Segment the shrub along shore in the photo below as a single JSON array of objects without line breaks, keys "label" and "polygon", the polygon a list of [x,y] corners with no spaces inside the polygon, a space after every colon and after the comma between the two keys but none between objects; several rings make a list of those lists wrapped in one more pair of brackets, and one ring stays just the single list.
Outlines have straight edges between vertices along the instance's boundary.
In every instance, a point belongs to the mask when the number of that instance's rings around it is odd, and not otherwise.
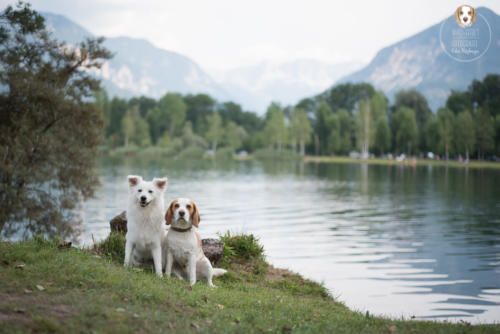
[{"label": "shrub along shore", "polygon": [[116,232],[90,249],[78,249],[57,241],[38,238],[16,243],[0,242],[0,333],[48,332],[61,333],[92,332],[97,333],[167,332],[198,333],[263,333],[267,332],[300,333],[491,333],[500,331],[500,325],[473,325],[463,322],[456,324],[440,322],[397,319],[391,319],[353,311],[334,299],[323,286],[286,270],[274,268],[265,261],[263,250],[254,236],[226,234],[220,238],[225,244],[223,260],[219,265],[230,270],[226,276],[215,278],[216,289],[211,289],[202,281],[191,287],[179,279],[158,279],[149,268],[126,268],[122,267],[124,236]]},{"label": "shrub along shore", "polygon": [[308,155],[304,156],[289,150],[285,150],[279,151],[271,149],[262,149],[258,150],[252,154],[238,156],[227,150],[221,150],[214,155],[208,155],[201,149],[196,151],[189,148],[176,154],[170,150],[157,147],[152,147],[145,149],[136,148],[122,149],[101,152],[102,156],[125,157],[140,157],[163,158],[177,159],[181,160],[186,159],[205,159],[228,160],[286,160],[303,161],[307,163],[352,163],[371,164],[395,166],[437,166],[461,168],[487,168],[500,169],[500,162],[487,161],[481,160],[470,160],[467,162],[462,162],[455,160],[418,159],[411,157],[405,159],[399,162],[395,159],[381,158],[369,158],[365,159],[342,156],[312,156]]}]

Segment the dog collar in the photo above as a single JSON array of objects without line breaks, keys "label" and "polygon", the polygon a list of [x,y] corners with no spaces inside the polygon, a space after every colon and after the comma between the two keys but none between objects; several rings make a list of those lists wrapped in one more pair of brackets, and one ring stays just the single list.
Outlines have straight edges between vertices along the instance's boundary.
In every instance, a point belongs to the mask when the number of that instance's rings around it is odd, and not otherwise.
[{"label": "dog collar", "polygon": [[171,226],[170,229],[171,229],[178,232],[187,232],[191,230],[192,228],[192,226],[186,229],[183,229]]}]

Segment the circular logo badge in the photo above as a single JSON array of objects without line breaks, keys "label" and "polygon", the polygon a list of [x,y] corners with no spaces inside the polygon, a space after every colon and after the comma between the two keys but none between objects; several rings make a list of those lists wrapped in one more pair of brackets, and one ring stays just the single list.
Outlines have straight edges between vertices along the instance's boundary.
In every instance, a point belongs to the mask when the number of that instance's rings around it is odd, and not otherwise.
[{"label": "circular logo badge", "polygon": [[440,44],[445,53],[456,61],[465,62],[470,62],[478,59],[486,53],[491,43],[491,28],[486,19],[471,6],[464,5],[457,8],[453,17],[448,18],[441,24],[440,31]]}]

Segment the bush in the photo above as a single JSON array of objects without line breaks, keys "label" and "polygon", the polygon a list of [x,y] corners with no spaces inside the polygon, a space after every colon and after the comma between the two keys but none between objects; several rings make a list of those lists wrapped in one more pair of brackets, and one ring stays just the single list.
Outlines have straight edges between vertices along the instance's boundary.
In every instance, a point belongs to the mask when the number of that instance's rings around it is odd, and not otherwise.
[{"label": "bush", "polygon": [[219,239],[224,243],[224,249],[223,258],[229,260],[232,258],[238,258],[248,260],[253,259],[264,260],[264,251],[263,247],[258,243],[259,239],[252,234],[248,235],[232,235],[229,231],[224,235],[219,235]]},{"label": "bush", "polygon": [[116,261],[122,264],[124,260],[125,248],[125,243],[126,241],[124,233],[112,231],[108,237],[104,240],[96,244],[97,253],[98,252],[103,255],[111,257],[113,261]]},{"label": "bush", "polygon": [[203,157],[205,151],[202,147],[194,146],[190,146],[181,151],[178,155],[179,159],[199,159]]},{"label": "bush", "polygon": [[215,157],[217,160],[232,160],[233,158],[233,149],[230,147],[225,147],[220,149],[219,148],[216,152]]},{"label": "bush", "polygon": [[265,160],[271,159],[276,160],[301,160],[304,158],[298,153],[294,152],[290,150],[285,150],[279,151],[272,149],[258,149],[253,154],[256,159]]},{"label": "bush", "polygon": [[127,146],[128,147],[122,146],[117,148],[111,151],[111,154],[114,155],[123,155],[127,156],[136,155],[140,149],[135,145],[133,144],[131,144]]},{"label": "bush", "polygon": [[170,157],[174,156],[176,152],[175,151],[172,147],[151,146],[139,151],[139,155],[155,157]]}]

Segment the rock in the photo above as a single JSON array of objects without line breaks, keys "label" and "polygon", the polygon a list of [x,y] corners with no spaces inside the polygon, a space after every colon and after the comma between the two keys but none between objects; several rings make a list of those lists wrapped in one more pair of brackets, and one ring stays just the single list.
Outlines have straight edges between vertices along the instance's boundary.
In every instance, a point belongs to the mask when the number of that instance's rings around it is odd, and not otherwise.
[{"label": "rock", "polygon": [[[224,244],[218,239],[210,239],[202,239],[202,247],[203,251],[206,256],[211,262],[214,265],[218,264],[222,258],[224,248]],[[126,210],[121,213],[113,218],[110,222],[110,226],[111,232],[116,232],[127,233],[127,225]]]},{"label": "rock", "polygon": [[126,211],[124,211],[118,215],[112,219],[111,218],[110,224],[111,232],[116,231],[114,232],[119,232],[126,233],[127,231],[127,224]]},{"label": "rock", "polygon": [[219,263],[222,258],[224,247],[224,243],[219,240],[210,238],[208,239],[202,239],[202,248],[205,255],[210,261],[213,265],[215,265]]}]

